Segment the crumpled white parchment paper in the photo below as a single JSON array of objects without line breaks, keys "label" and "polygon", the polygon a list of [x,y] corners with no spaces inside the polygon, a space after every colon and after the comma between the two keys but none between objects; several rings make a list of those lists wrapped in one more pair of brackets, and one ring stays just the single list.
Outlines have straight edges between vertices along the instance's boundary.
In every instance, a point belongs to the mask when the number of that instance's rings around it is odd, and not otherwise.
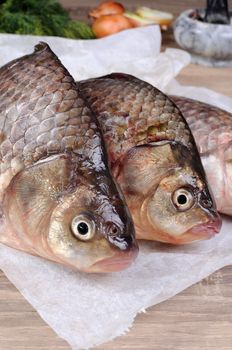
[{"label": "crumpled white parchment paper", "polygon": [[[107,341],[124,333],[132,324],[137,313],[172,296],[222,267],[232,263],[232,220],[223,218],[223,227],[221,232],[215,239],[181,247],[174,247],[152,242],[141,242],[139,256],[135,263],[127,270],[119,273],[100,275],[89,275],[72,271],[64,267],[37,257],[31,256],[0,244],[0,267],[8,277],[50,326],[75,349],[89,348]],[[183,51],[175,49],[169,49],[160,54],[160,32],[158,26],[154,26],[126,31],[104,39],[93,41],[77,41],[58,38],[42,38],[26,36],[6,35],[0,35],[0,65],[24,54],[32,52],[32,47],[40,40],[46,41],[68,69],[75,79],[79,80],[118,71],[129,73],[147,81],[169,93],[194,97],[206,102],[210,102],[232,111],[232,99],[203,88],[183,87],[173,79],[186,64],[190,63],[190,56]]]}]

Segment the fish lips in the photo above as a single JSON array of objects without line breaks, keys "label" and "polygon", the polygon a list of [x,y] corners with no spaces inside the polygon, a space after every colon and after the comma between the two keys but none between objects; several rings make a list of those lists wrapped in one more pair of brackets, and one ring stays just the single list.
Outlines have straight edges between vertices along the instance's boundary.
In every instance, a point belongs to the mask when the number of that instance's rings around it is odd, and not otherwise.
[{"label": "fish lips", "polygon": [[118,272],[122,270],[127,269],[134,261],[138,255],[139,249],[138,243],[134,236],[135,235],[122,235],[119,237],[108,237],[108,242],[109,240],[110,245],[114,247],[114,252],[112,256],[103,259],[94,263],[91,267],[91,272]]},{"label": "fish lips", "polygon": [[222,225],[222,221],[221,217],[218,214],[214,216],[216,217],[210,219],[206,222],[195,226],[188,231],[188,232],[196,237],[196,240],[204,239],[208,239],[212,238],[217,234],[219,233]]},{"label": "fish lips", "polygon": [[113,249],[113,254],[109,257],[104,258],[94,263],[90,268],[90,272],[102,272],[100,273],[117,272],[126,269],[133,263],[137,256],[139,251],[139,246],[134,234],[123,234],[116,236],[118,235],[112,236],[108,235],[106,239],[107,239],[110,245],[111,249]]},{"label": "fish lips", "polygon": [[110,257],[101,260],[93,264],[90,269],[90,272],[97,273],[101,273],[118,272],[128,268],[133,263],[137,256],[139,251],[137,242],[135,241],[132,247],[128,250],[123,251],[115,250],[115,253]]}]

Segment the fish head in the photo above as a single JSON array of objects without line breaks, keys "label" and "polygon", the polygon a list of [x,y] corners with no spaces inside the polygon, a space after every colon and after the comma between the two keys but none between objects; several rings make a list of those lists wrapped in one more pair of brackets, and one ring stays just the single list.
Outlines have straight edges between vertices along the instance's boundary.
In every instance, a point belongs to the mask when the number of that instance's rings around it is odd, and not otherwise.
[{"label": "fish head", "polygon": [[175,244],[182,244],[213,237],[220,230],[221,224],[221,220],[216,209],[215,203],[209,189],[206,181],[201,163],[195,160],[190,151],[185,147],[175,142],[162,142],[155,145],[137,147],[127,155],[124,164],[123,169],[119,177],[136,227],[137,238],[153,240]]},{"label": "fish head", "polygon": [[110,272],[119,271],[128,267],[134,260],[138,252],[138,247],[135,240],[133,224],[129,213],[117,188],[105,171],[96,177],[96,173],[86,172],[86,167],[81,170],[71,156],[65,154],[57,156],[52,156],[25,169],[15,176],[10,185],[4,198],[5,218],[8,229],[14,237],[15,242],[19,236],[20,245],[24,242],[24,250],[33,254],[39,255],[51,260],[65,264],[85,272]]},{"label": "fish head", "polygon": [[214,203],[207,188],[194,171],[187,166],[174,171],[173,173],[161,180],[153,196],[143,203],[147,210],[147,221],[156,229],[160,236],[160,241],[176,244],[182,244],[200,240],[212,238],[215,234],[219,232],[221,225],[221,220],[218,214]]}]

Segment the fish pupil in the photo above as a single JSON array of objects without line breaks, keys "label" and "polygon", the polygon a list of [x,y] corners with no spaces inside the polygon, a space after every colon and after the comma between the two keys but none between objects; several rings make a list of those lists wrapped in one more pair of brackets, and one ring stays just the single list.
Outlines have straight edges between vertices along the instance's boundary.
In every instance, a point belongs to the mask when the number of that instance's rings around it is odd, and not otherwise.
[{"label": "fish pupil", "polygon": [[178,196],[177,201],[179,205],[185,205],[187,203],[187,199],[186,195],[182,194]]},{"label": "fish pupil", "polygon": [[84,222],[80,222],[79,224],[78,222],[77,229],[79,233],[79,234],[84,235],[86,235],[88,233],[89,229],[88,225]]}]

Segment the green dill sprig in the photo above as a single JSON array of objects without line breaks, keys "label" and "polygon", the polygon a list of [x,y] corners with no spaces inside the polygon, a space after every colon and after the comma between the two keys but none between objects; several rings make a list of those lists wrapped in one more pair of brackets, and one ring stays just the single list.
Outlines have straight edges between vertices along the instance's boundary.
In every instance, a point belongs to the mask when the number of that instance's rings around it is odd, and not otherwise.
[{"label": "green dill sprig", "polygon": [[89,25],[82,21],[78,21],[70,20],[68,14],[56,0],[20,0],[22,1],[14,0],[0,0],[0,32],[37,35],[58,36],[76,39],[92,39],[95,37]]}]

